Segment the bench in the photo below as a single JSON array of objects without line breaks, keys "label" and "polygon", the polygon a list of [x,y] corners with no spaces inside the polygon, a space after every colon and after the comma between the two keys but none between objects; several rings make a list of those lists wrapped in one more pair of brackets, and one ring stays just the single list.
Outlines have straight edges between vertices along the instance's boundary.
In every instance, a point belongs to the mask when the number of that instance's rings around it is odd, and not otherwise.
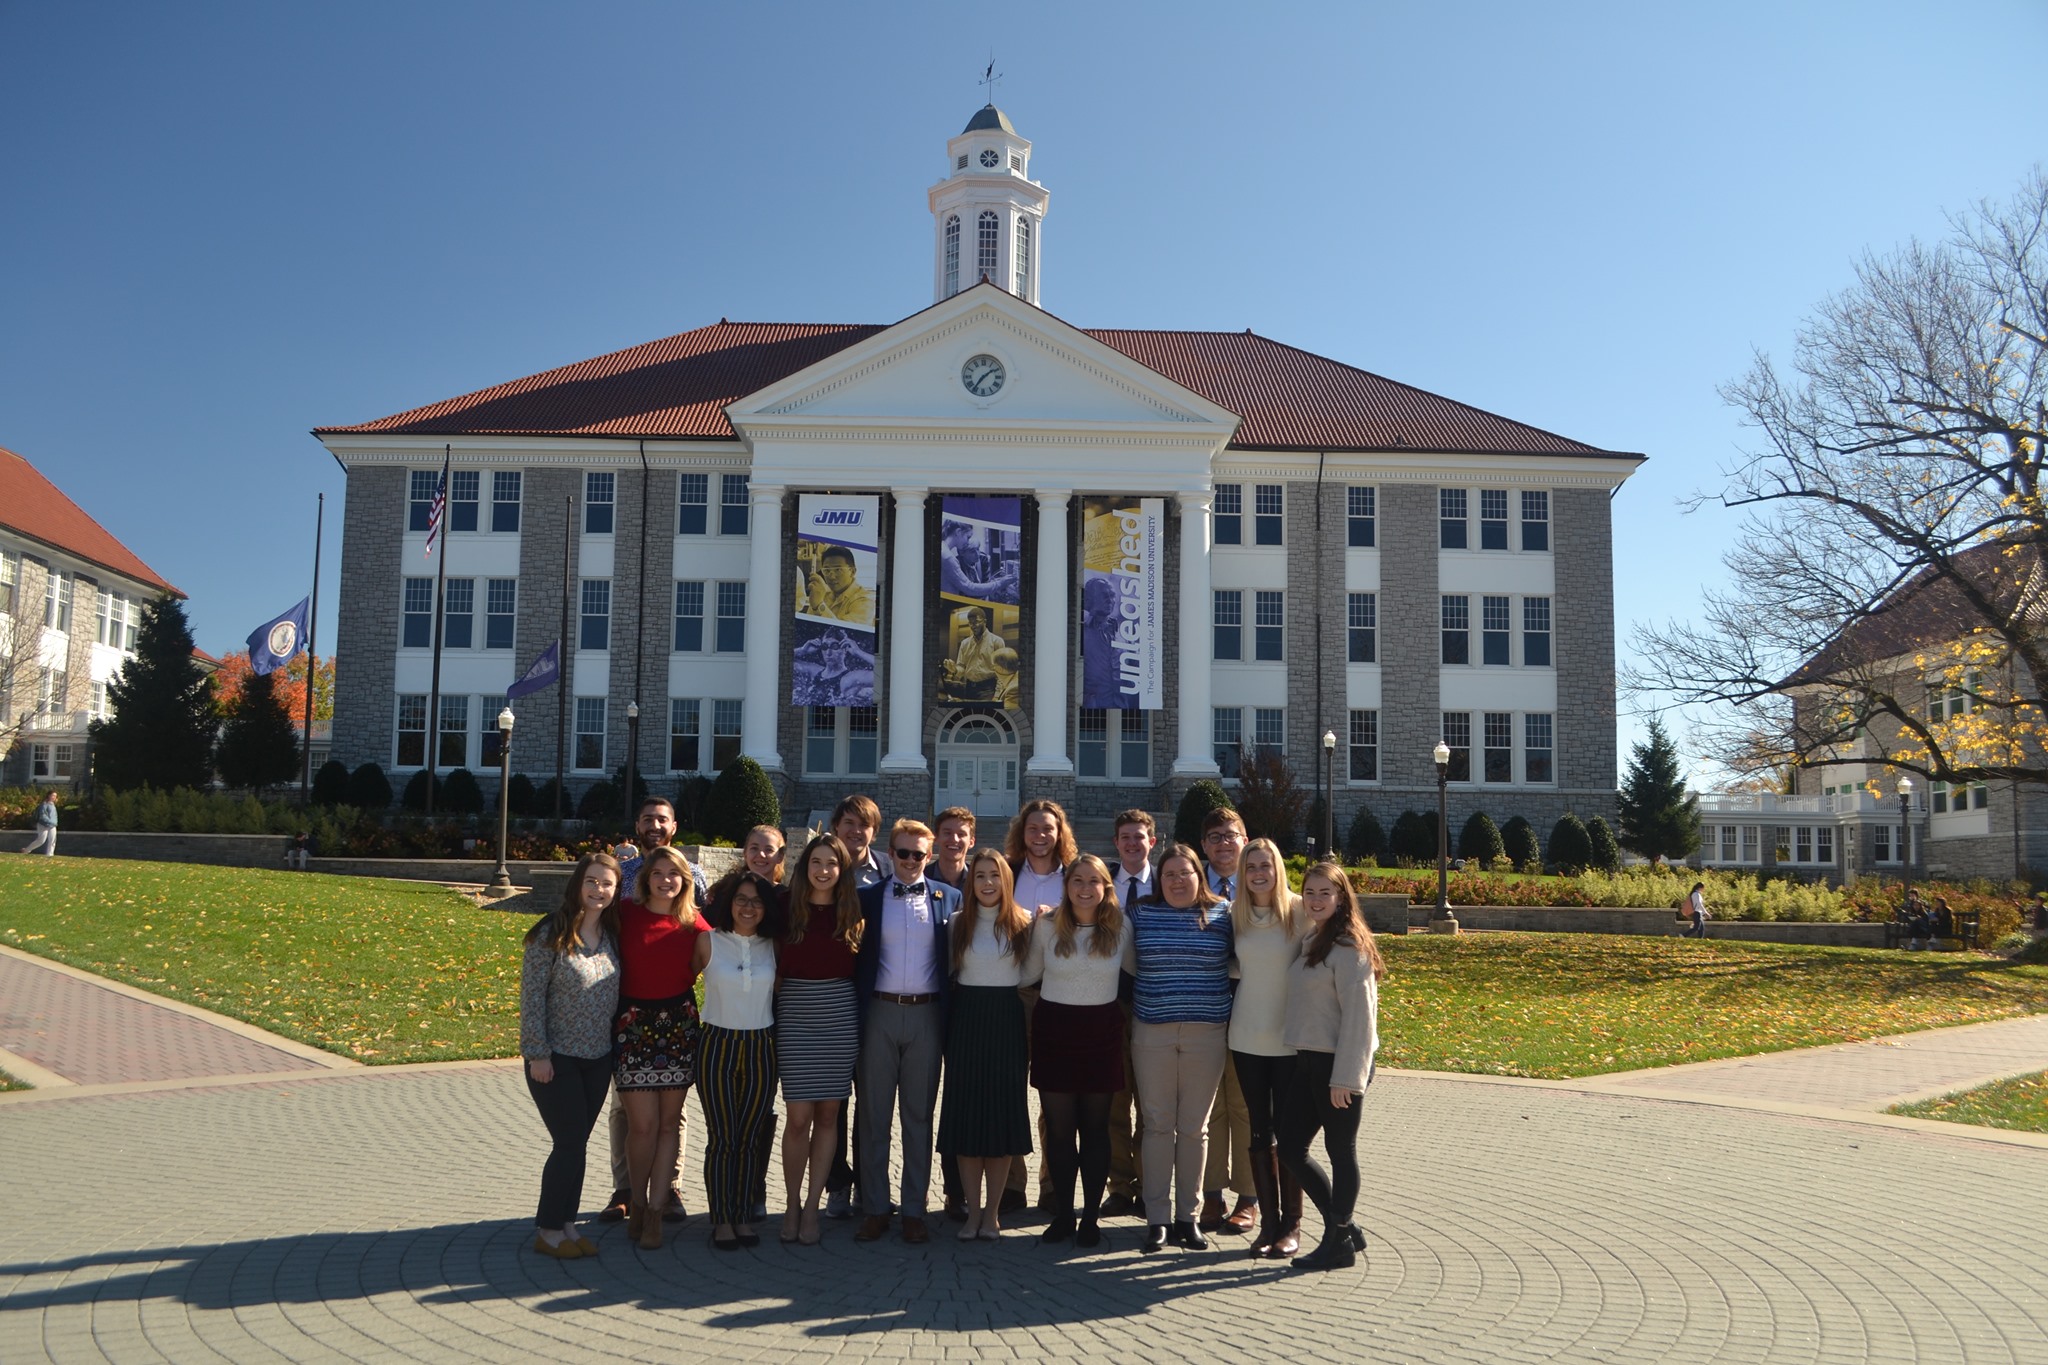
[{"label": "bench", "polygon": [[[1972,911],[1952,915],[1954,933],[1929,940],[1953,944],[1957,950],[1966,949],[1974,951],[1979,948],[1980,917],[1978,912]],[[1884,924],[1885,948],[1898,948],[1904,946],[1911,938],[1908,925],[1894,918]]]}]

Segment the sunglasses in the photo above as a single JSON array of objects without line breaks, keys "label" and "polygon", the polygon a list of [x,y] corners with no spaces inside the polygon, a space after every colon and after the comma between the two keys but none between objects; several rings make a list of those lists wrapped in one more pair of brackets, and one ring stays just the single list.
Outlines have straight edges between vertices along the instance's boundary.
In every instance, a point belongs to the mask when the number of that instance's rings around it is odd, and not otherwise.
[{"label": "sunglasses", "polygon": [[914,849],[897,848],[892,851],[896,859],[910,861],[925,861],[929,856],[926,852]]}]

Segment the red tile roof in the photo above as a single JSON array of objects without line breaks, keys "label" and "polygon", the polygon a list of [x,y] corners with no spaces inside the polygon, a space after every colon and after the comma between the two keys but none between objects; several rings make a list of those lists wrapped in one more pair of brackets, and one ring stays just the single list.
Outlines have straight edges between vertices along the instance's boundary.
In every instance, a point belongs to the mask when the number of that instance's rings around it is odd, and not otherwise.
[{"label": "red tile roof", "polygon": [[0,526],[146,585],[181,597],[185,594],[166,581],[54,485],[21,455],[0,447]]},{"label": "red tile roof", "polygon": [[2038,550],[2018,541],[1996,541],[1964,549],[1951,557],[1951,565],[1994,605],[1989,617],[1970,600],[1955,581],[1928,568],[1921,569],[1867,613],[1850,621],[1841,633],[1779,686],[1792,687],[1814,684],[1857,672],[1905,654],[1956,641],[1981,630],[1993,630],[2031,612],[2030,602],[2038,592],[2042,556]]},{"label": "red tile roof", "polygon": [[[317,428],[315,434],[552,435],[736,439],[723,407],[886,329],[880,325],[753,324],[723,322],[364,424]],[[1574,441],[1253,334],[1103,329],[1086,334],[1242,418],[1233,449],[1286,451],[1363,450],[1625,456]]]}]

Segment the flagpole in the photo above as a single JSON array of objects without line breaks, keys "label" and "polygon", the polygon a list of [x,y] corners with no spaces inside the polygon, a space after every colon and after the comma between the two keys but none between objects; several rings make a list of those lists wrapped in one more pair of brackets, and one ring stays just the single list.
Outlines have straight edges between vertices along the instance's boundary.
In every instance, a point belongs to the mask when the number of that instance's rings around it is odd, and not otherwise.
[{"label": "flagpole", "polygon": [[569,589],[570,555],[574,535],[573,518],[573,494],[565,497],[565,524],[560,623],[558,631],[557,730],[555,777],[555,820],[559,823],[563,818],[566,748],[566,700],[568,677],[566,639],[569,616]]},{"label": "flagpole", "polygon": [[317,667],[316,638],[322,533],[324,528],[324,491],[319,495],[316,513],[316,536],[311,600],[305,645],[308,659],[304,713],[302,788],[302,808],[310,805],[312,734]]},{"label": "flagpole", "polygon": [[448,499],[452,492],[450,484],[450,466],[452,459],[452,443],[444,445],[444,466],[441,479],[442,508],[438,534],[438,548],[433,637],[427,753],[429,780],[426,792],[425,812],[429,820],[433,817],[438,773],[440,682],[442,661],[446,559],[448,554],[452,521]]}]

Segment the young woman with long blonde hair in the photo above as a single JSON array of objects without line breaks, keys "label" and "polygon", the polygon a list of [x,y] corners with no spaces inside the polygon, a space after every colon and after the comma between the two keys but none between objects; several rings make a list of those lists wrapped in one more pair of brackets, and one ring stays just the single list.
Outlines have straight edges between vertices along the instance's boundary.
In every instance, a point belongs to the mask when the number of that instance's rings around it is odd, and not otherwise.
[{"label": "young woman with long blonde hair", "polygon": [[1291,1078],[1296,1050],[1284,1041],[1289,966],[1299,953],[1305,919],[1288,884],[1282,853],[1272,839],[1253,839],[1242,852],[1232,912],[1238,981],[1227,1035],[1231,1057],[1249,1113],[1251,1171],[1261,1219],[1250,1250],[1254,1258],[1287,1259],[1298,1251],[1303,1192],[1292,1172],[1279,1165],[1275,1144],[1279,1112]]}]

